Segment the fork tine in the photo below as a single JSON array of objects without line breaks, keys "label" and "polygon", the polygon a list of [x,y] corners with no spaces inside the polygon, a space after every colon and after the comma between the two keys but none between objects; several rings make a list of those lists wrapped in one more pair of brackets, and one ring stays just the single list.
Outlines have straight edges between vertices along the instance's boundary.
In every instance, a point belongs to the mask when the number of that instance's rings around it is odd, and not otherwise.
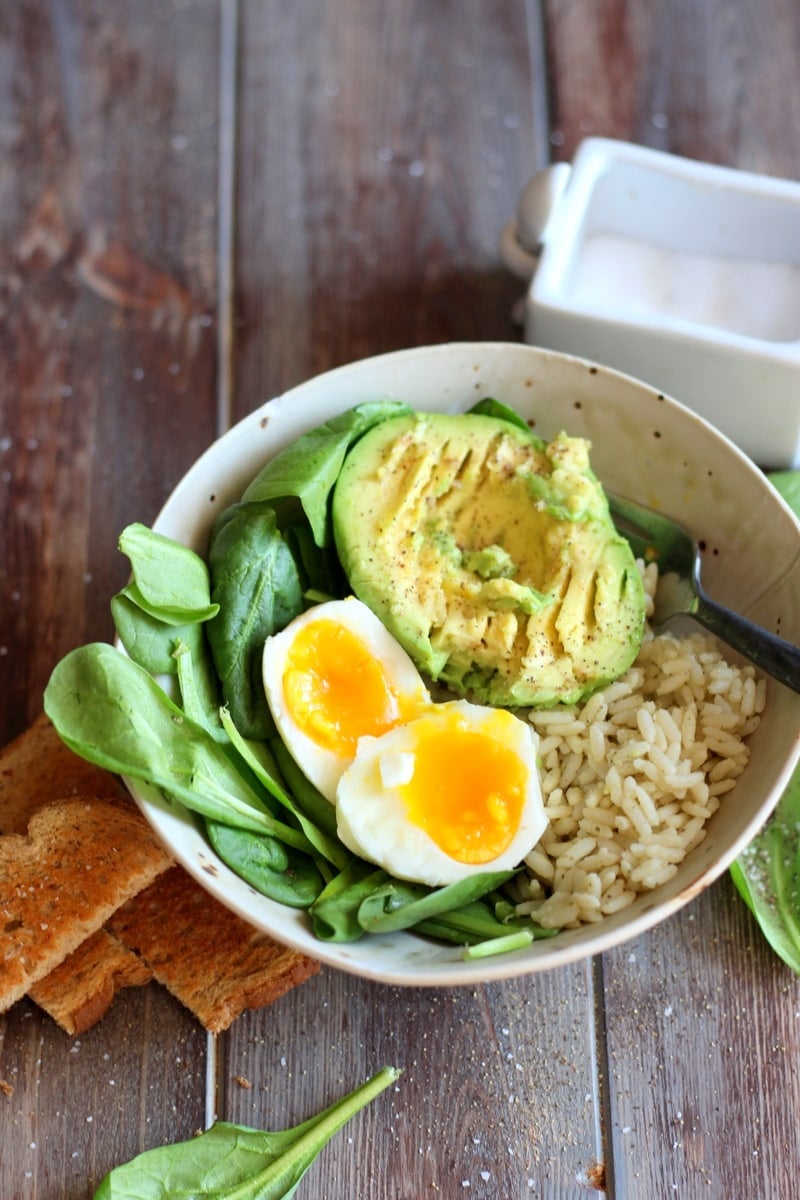
[{"label": "fork tine", "polygon": [[610,511],[618,530],[630,543],[635,555],[647,561],[657,560],[661,571],[676,570],[683,574],[691,572],[694,555],[694,546],[689,534],[672,520],[630,500],[611,493],[607,493]]}]

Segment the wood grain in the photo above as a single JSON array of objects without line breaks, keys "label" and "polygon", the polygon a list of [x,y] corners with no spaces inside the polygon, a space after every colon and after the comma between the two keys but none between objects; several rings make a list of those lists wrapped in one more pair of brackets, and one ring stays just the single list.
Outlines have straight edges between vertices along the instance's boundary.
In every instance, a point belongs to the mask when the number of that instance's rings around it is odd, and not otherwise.
[{"label": "wood grain", "polygon": [[[0,12],[0,124],[3,142],[0,184],[0,501],[5,515],[0,527],[0,729],[6,742],[38,714],[46,678],[58,657],[79,642],[111,635],[108,601],[128,573],[115,541],[130,519],[151,520],[171,486],[216,433],[215,349],[217,97],[217,10],[214,4],[58,3],[5,3]],[[0,1196],[79,1199],[91,1194],[108,1167],[145,1147],[190,1134],[205,1121],[205,1036],[191,1017],[158,989],[144,988],[118,999],[102,1026],[71,1042],[42,1011],[23,1001],[2,1021],[0,1075],[13,1091],[0,1099]]]},{"label": "wood grain", "polygon": [[795,84],[800,57],[800,18],[793,0],[743,0],[735,4],[722,0],[666,0],[662,3],[631,4],[623,0],[546,0],[546,17],[551,109],[551,139],[556,157],[569,160],[582,137],[599,136],[622,138],[697,159],[792,178],[800,175],[800,94]]},{"label": "wood grain", "polygon": [[510,313],[519,287],[500,266],[496,242],[535,160],[534,115],[544,101],[544,79],[531,79],[525,6],[469,0],[434,4],[379,2],[368,6],[349,0],[321,8],[309,0],[287,6],[273,1],[242,4],[237,171],[237,321],[235,413],[240,414],[308,376],[350,360],[427,342],[517,337]]}]

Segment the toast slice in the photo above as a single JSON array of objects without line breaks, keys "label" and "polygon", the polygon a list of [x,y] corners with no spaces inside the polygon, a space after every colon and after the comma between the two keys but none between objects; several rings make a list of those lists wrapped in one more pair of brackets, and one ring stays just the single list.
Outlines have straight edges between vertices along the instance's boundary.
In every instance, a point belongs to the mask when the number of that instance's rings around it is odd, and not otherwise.
[{"label": "toast slice", "polygon": [[124,905],[109,920],[108,927],[123,944],[142,957],[156,979],[197,1016],[206,1029],[214,1034],[223,1031],[246,1010],[267,1006],[320,970],[320,963],[263,935],[207,893],[182,867],[175,866],[154,882],[148,889]]},{"label": "toast slice", "polygon": [[125,947],[104,928],[90,936],[41,980],[30,988],[29,997],[42,1008],[71,1036],[83,1034],[106,1014],[119,991],[128,987],[146,985],[153,977],[151,971],[140,958]]},{"label": "toast slice", "polygon": [[52,802],[36,810],[30,820],[27,835],[12,833],[0,837],[0,1013],[9,1007],[99,928],[119,906],[150,884],[172,861],[136,809],[105,798],[93,797]]},{"label": "toast slice", "polygon": [[130,806],[132,802],[128,792],[116,776],[84,760],[65,745],[47,716],[43,712],[29,728],[0,751],[0,834],[14,833],[25,834],[31,815],[42,805],[57,799],[89,796],[111,800]]}]

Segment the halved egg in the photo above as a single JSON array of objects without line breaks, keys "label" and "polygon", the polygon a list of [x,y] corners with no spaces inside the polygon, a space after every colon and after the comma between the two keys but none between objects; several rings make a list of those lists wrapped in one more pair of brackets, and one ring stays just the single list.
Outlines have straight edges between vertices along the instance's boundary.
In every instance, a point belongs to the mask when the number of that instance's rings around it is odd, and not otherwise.
[{"label": "halved egg", "polygon": [[338,836],[349,849],[383,868],[395,877],[437,886],[456,882],[481,871],[514,869],[535,845],[547,825],[537,771],[535,735],[529,724],[507,711],[456,701],[433,706],[417,717],[381,735],[361,740],[354,760],[341,777],[336,795]]},{"label": "halved egg", "polygon": [[280,736],[297,763],[319,791],[333,803],[339,778],[355,757],[358,740],[364,735],[376,737],[414,716],[431,703],[428,691],[411,659],[367,606],[353,597],[319,604],[296,618],[279,633],[266,640],[261,668],[267,700]]}]

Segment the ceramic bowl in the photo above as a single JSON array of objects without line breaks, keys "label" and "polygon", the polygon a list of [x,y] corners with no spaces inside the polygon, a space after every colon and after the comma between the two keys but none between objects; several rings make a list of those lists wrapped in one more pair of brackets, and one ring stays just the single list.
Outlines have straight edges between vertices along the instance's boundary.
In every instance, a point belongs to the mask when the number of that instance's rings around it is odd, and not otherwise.
[{"label": "ceramic bowl", "polygon": [[697,161],[612,139],[588,138],[579,145],[571,165],[559,162],[536,175],[523,192],[516,221],[504,231],[500,244],[507,266],[531,281],[524,303],[525,339],[532,344],[599,360],[652,383],[712,422],[762,467],[800,467],[800,407],[797,400],[800,377],[800,183]]},{"label": "ceramic bowl", "polygon": [[[470,343],[412,349],[358,362],[321,375],[264,404],[211,446],[176,487],[154,524],[156,529],[203,552],[214,516],[237,497],[265,462],[304,431],[359,402],[390,397],[429,411],[462,411],[489,394],[508,403],[525,416],[543,436],[565,431],[591,440],[594,468],[605,486],[658,507],[682,521],[709,545],[704,574],[710,594],[793,641],[800,639],[800,606],[795,602],[800,581],[800,525],[751,461],[700,417],[634,379],[572,357],[523,345]],[[757,831],[776,803],[798,756],[800,697],[776,683],[770,686],[767,715],[751,739],[751,759],[732,796],[709,822],[706,840],[684,860],[673,880],[598,924],[564,932],[515,953],[465,962],[459,949],[432,943],[410,933],[367,937],[353,944],[333,945],[315,940],[302,913],[283,907],[258,894],[216,859],[192,817],[145,786],[130,785],[145,814],[178,861],[218,900],[273,937],[341,970],[392,984],[423,986],[470,984],[536,972],[598,953],[636,935],[674,913],[718,877]]]}]

